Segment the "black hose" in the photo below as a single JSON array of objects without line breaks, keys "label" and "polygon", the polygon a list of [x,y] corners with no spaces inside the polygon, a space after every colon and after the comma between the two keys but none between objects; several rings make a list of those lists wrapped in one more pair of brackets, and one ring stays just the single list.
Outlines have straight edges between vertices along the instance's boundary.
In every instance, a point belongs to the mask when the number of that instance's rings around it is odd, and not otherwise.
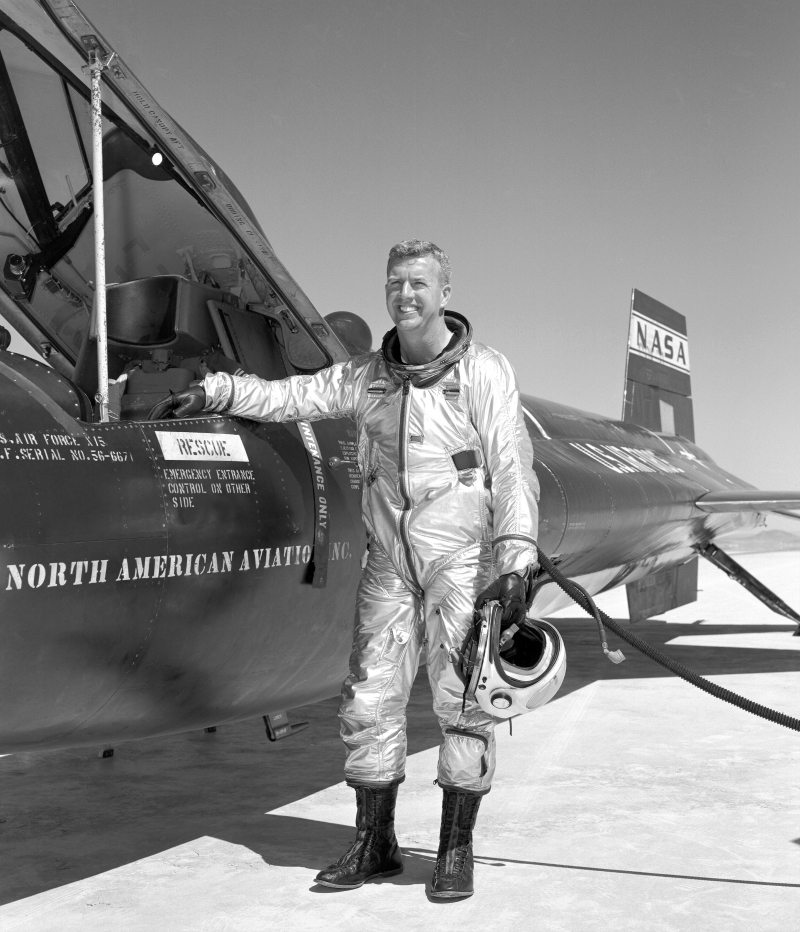
[{"label": "black hose", "polygon": [[755,715],[796,731],[800,731],[800,720],[758,704],[708,680],[666,655],[631,632],[626,630],[596,606],[589,593],[578,584],[564,576],[540,549],[538,552],[541,568],[547,572],[554,582],[582,608],[599,622],[600,619],[613,633],[662,666],[681,678],[707,693]]}]

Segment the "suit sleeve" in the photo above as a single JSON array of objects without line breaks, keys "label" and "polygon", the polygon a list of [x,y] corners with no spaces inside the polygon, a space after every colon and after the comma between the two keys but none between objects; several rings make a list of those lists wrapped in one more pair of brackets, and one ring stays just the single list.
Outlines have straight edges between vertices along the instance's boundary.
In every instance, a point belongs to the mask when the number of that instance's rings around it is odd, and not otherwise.
[{"label": "suit sleeve", "polygon": [[352,416],[354,412],[354,383],[353,360],[322,369],[314,375],[299,375],[280,380],[270,381],[254,376],[234,376],[221,372],[206,376],[202,383],[206,394],[206,411],[265,421],[281,422]]},{"label": "suit sleeve", "polygon": [[537,562],[536,546],[538,527],[539,482],[533,469],[533,447],[525,424],[514,372],[510,364],[501,354],[489,349],[488,354],[477,361],[472,408],[473,423],[480,436],[492,490],[494,555],[499,575],[515,572],[522,574],[531,565]]}]

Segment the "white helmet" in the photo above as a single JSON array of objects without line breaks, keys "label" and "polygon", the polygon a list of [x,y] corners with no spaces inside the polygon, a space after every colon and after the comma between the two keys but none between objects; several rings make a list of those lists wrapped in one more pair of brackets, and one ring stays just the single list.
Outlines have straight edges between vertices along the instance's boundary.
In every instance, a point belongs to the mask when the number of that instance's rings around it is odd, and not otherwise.
[{"label": "white helmet", "polygon": [[503,609],[498,601],[490,601],[483,607],[481,615],[461,652],[453,652],[454,663],[466,685],[465,698],[476,700],[483,710],[495,718],[508,719],[531,711],[545,704],[556,694],[562,683],[566,672],[566,651],[558,630],[548,622],[529,619],[500,647],[500,624]]}]

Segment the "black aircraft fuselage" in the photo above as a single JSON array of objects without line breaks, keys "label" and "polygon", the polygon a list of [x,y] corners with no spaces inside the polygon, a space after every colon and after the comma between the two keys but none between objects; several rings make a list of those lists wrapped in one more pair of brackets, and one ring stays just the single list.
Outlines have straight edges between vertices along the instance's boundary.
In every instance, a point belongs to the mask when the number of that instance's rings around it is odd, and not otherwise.
[{"label": "black aircraft fuselage", "polygon": [[[330,458],[352,458],[355,430],[349,419],[314,422],[322,462],[329,526],[327,583],[323,589],[312,586],[316,480],[297,425],[258,424],[216,416],[181,421],[86,423],[68,415],[71,388],[64,378],[34,361],[0,352],[0,473],[5,494],[2,525],[3,561],[0,571],[4,641],[0,670],[0,751],[96,744],[208,726],[299,706],[335,694],[346,672],[356,588],[366,541],[360,517],[360,479],[352,467],[329,468]],[[743,487],[690,442],[525,396],[538,476],[542,485],[540,546],[561,559],[561,568],[595,593],[685,561],[720,531],[744,524],[740,514],[706,515],[693,504],[705,492]],[[541,615],[565,604],[554,586],[541,591],[533,608]],[[46,382],[63,407],[34,389]]]},{"label": "black aircraft fuselage", "polygon": [[[268,379],[313,372],[347,358],[348,324],[322,318],[276,256],[249,208],[223,171],[158,104],[119,57],[103,73],[102,149],[108,313],[108,359],[116,421],[99,424],[92,400],[99,386],[94,322],[94,210],[87,60],[93,49],[105,59],[112,48],[69,0],[0,0],[0,311],[50,364],[0,350],[0,479],[3,491],[0,574],[3,638],[0,656],[0,752],[96,744],[188,730],[280,711],[334,695],[347,671],[355,593],[365,547],[354,423],[346,419],[283,426],[212,416],[176,421],[147,421],[152,404],[210,371],[247,371]],[[693,442],[685,320],[639,293],[632,312],[624,419],[616,421],[525,396],[523,402],[541,488],[540,546],[593,593],[626,583],[645,616],[694,597],[697,552],[724,531],[757,523],[754,503],[736,511],[750,487],[718,467]],[[542,615],[567,603],[559,590],[546,581],[537,592],[532,610]]]},{"label": "black aircraft fuselage", "polygon": [[[7,750],[89,743],[187,729],[289,708],[336,693],[347,657],[355,591],[366,541],[359,514],[359,493],[347,470],[325,470],[325,500],[330,531],[326,587],[314,588],[310,577],[315,519],[314,478],[297,426],[257,425],[216,417],[164,422],[81,423],[28,393],[25,373],[38,364],[0,352],[0,472],[6,499],[2,524],[4,641],[0,669],[0,747]],[[351,422],[325,422],[314,426],[322,458],[350,453],[354,431]],[[168,433],[174,442],[165,459],[159,439]]]}]

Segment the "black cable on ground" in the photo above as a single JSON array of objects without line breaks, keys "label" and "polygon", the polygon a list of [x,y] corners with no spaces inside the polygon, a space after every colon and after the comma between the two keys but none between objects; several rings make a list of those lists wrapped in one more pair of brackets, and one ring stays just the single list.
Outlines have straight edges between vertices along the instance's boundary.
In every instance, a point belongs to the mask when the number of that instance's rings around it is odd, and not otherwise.
[{"label": "black cable on ground", "polygon": [[800,731],[800,720],[756,703],[706,679],[660,651],[620,625],[599,609],[583,587],[563,575],[543,552],[539,550],[539,561],[541,566],[558,586],[589,614],[597,620],[605,625],[620,638],[671,672],[700,689],[715,697],[753,714],[796,731]]}]

